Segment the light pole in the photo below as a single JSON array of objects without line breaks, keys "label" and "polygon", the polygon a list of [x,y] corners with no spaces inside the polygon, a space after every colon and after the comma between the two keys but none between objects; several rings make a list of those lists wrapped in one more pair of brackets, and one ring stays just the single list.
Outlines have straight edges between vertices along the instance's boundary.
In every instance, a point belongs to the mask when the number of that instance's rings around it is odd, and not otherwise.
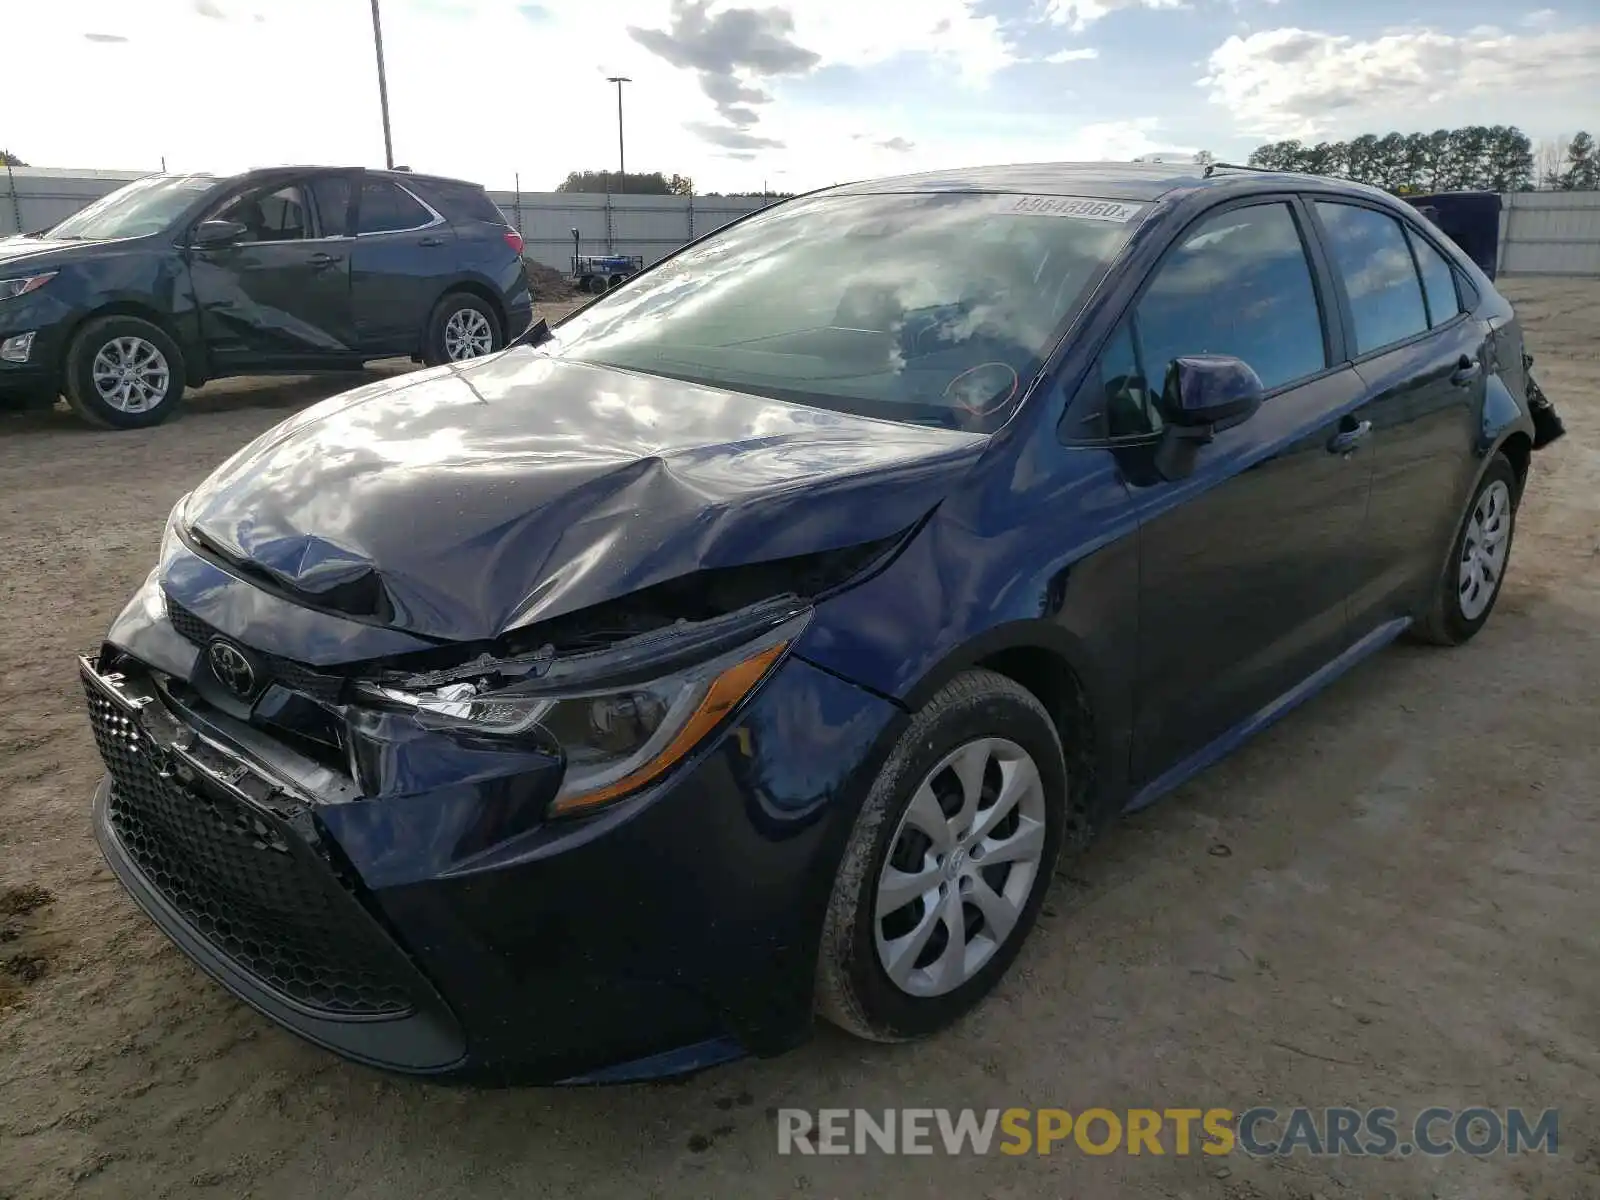
[{"label": "light pole", "polygon": [[387,168],[392,170],[394,166],[388,102],[379,5],[379,0],[371,0],[371,9],[376,56],[378,80],[385,147],[385,158]]},{"label": "light pole", "polygon": [[624,191],[626,179],[623,128],[623,84],[632,82],[629,77],[617,76],[607,77],[607,81],[616,84],[617,90],[617,108],[619,155],[619,178],[618,193]]}]

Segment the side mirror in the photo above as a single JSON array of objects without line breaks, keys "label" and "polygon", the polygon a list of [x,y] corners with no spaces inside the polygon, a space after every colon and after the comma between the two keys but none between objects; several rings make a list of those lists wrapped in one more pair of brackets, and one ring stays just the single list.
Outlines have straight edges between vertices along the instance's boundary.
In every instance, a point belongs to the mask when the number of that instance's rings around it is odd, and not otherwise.
[{"label": "side mirror", "polygon": [[1160,405],[1166,428],[1156,456],[1156,467],[1164,478],[1175,481],[1191,474],[1198,448],[1212,441],[1216,434],[1246,421],[1261,406],[1265,388],[1257,373],[1240,359],[1221,355],[1196,355],[1176,358],[1168,365]]},{"label": "side mirror", "polygon": [[196,247],[217,247],[238,242],[248,233],[248,228],[240,222],[228,220],[208,220],[200,223],[195,229],[191,239],[191,244]]}]

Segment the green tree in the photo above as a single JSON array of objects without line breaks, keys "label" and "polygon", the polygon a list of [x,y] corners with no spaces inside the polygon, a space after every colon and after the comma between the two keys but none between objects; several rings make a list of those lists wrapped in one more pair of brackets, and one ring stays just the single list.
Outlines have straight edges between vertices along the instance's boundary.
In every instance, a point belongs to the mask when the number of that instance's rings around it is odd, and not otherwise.
[{"label": "green tree", "polygon": [[1600,190],[1600,160],[1597,160],[1595,141],[1589,133],[1580,130],[1567,146],[1563,168],[1556,181],[1556,186],[1562,190]]},{"label": "green tree", "polygon": [[668,182],[661,172],[620,174],[602,170],[572,171],[556,189],[560,192],[597,194],[612,192],[619,193],[662,195],[670,194]]},{"label": "green tree", "polygon": [[0,166],[26,167],[28,164],[15,155],[0,147]]},{"label": "green tree", "polygon": [[1345,172],[1347,177],[1358,182],[1373,184],[1377,183],[1378,154],[1377,150],[1379,139],[1375,134],[1365,134],[1349,142],[1346,154],[1346,165]]},{"label": "green tree", "polygon": [[1529,137],[1516,127],[1494,126],[1489,131],[1482,183],[1485,190],[1503,193],[1530,190],[1534,187],[1535,168],[1533,147]]},{"label": "green tree", "polygon": [[667,181],[667,189],[670,194],[681,196],[694,196],[694,182],[692,178],[674,173]]}]

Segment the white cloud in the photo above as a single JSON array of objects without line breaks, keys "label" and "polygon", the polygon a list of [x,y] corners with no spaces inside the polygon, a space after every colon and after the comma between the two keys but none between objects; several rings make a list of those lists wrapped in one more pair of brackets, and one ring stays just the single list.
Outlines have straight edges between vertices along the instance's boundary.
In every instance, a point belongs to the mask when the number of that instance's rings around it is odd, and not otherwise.
[{"label": "white cloud", "polygon": [[1076,61],[1092,60],[1098,58],[1099,54],[1097,49],[1090,47],[1084,48],[1068,49],[1057,51],[1044,57],[1040,61],[1052,64],[1059,64]]},{"label": "white cloud", "polygon": [[1555,9],[1545,8],[1530,12],[1522,17],[1520,23],[1525,26],[1536,27],[1548,25],[1554,22],[1558,15]]},{"label": "white cloud", "polygon": [[1420,128],[1435,123],[1454,126],[1476,120],[1529,125],[1546,108],[1536,98],[1565,97],[1574,105],[1592,106],[1596,98],[1596,62],[1600,60],[1600,26],[1558,33],[1515,35],[1492,30],[1457,36],[1428,29],[1406,29],[1367,39],[1287,27],[1228,38],[1210,54],[1207,75],[1200,81],[1213,101],[1229,109],[1242,131],[1256,136],[1309,138],[1336,132],[1359,132],[1370,126]]},{"label": "white cloud", "polygon": [[947,62],[968,84],[981,85],[1015,58],[1003,41],[997,18],[976,13],[977,0],[796,0],[792,5],[796,26],[796,41],[820,54],[824,63],[862,66],[880,63],[904,54],[927,54]]},{"label": "white cloud", "polygon": [[[792,8],[794,42],[820,56],[820,63],[878,70],[879,96],[844,109],[800,104],[777,78],[748,135],[785,146],[710,144],[689,127],[717,122],[716,98],[705,94],[696,70],[675,67],[626,36],[626,27],[669,28],[672,0],[383,0],[383,29],[397,161],[509,189],[517,174],[525,190],[550,189],[571,170],[609,168],[617,162],[616,92],[604,76],[631,75],[624,95],[628,168],[691,174],[702,190],[802,189],[850,178],[988,162],[1130,157],[1165,143],[1147,108],[1130,98],[1127,119],[1075,127],[1058,116],[1017,114],[982,96],[982,83],[1012,59],[993,17],[975,15],[971,0],[738,0],[745,6]],[[7,147],[38,166],[134,170],[236,170],[291,161],[381,166],[383,153],[369,8],[353,0],[54,0],[6,12],[5,38],[30,50],[7,64],[7,95],[41,99],[6,106]],[[903,54],[927,55],[950,71],[948,102],[931,113],[900,106],[890,61]],[[150,70],[151,61],[182,64],[182,70]],[[1051,58],[1067,62],[1089,56],[1086,49]],[[104,131],[113,114],[117,133],[109,142]]]},{"label": "white cloud", "polygon": [[1153,9],[1181,9],[1189,7],[1187,0],[1047,0],[1045,11],[1046,18],[1056,24],[1063,25],[1076,32],[1120,9],[1143,7]]}]

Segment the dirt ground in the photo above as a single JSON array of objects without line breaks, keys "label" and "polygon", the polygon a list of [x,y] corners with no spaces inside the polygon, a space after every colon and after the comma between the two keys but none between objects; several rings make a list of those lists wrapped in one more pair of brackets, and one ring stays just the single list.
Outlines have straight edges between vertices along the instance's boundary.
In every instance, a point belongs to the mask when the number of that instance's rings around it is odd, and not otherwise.
[{"label": "dirt ground", "polygon": [[[1401,646],[1383,653],[1167,801],[1116,828],[1055,890],[1031,945],[998,995],[951,1034],[919,1046],[869,1047],[828,1030],[782,1060],[743,1062],[670,1087],[479,1092],[398,1081],[347,1064],[276,1029],[201,975],[138,913],[102,864],[88,829],[88,797],[100,774],[70,656],[93,645],[150,564],[169,505],[244,440],[352,379],[250,381],[203,388],[180,421],[140,434],[99,434],[60,412],[0,417],[0,1060],[0,1197],[512,1197],[863,1196],[1296,1198],[1300,1197],[1600,1197],[1600,449],[1600,283],[1512,282],[1546,388],[1562,409],[1571,435],[1537,461],[1500,607],[1481,638],[1457,652]],[[1256,1160],[1189,1157],[780,1158],[772,1109],[855,1106],[1249,1107],[1254,1104],[1558,1107],[1560,1156]]]}]

